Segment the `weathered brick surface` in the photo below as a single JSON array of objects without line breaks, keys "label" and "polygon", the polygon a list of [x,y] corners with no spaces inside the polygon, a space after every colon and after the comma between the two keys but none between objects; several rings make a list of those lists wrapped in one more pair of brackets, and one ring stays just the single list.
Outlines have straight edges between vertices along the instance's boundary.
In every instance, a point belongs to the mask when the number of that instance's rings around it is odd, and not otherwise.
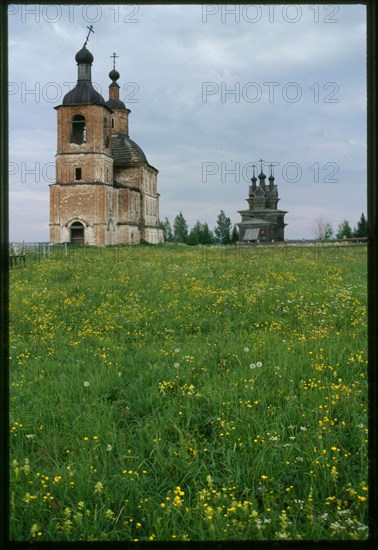
[{"label": "weathered brick surface", "polygon": [[[157,193],[157,170],[146,163],[141,162],[114,168],[111,146],[111,135],[128,134],[128,109],[117,109],[113,111],[101,105],[83,105],[77,106],[64,105],[57,107],[58,129],[58,142],[56,160],[56,183],[50,186],[50,241],[56,243],[71,242],[73,234],[78,235],[78,228],[83,227],[83,244],[101,246],[123,243],[138,243],[142,239],[156,243],[162,241],[162,231],[159,227],[159,197]],[[75,143],[73,117],[84,117],[82,125],[82,143]]]},{"label": "weathered brick surface", "polygon": [[128,116],[131,111],[128,109],[123,110],[119,109],[115,109],[112,116],[111,115],[112,122],[111,124],[113,133],[120,133],[122,132],[129,136],[129,131]]}]

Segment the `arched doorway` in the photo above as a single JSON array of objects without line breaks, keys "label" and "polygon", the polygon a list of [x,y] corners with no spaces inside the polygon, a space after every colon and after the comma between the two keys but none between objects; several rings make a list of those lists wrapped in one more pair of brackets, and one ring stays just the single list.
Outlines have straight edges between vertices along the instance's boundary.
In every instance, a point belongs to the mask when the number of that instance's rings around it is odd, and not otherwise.
[{"label": "arched doorway", "polygon": [[75,222],[71,225],[70,230],[70,242],[73,244],[84,245],[84,225],[80,222]]}]

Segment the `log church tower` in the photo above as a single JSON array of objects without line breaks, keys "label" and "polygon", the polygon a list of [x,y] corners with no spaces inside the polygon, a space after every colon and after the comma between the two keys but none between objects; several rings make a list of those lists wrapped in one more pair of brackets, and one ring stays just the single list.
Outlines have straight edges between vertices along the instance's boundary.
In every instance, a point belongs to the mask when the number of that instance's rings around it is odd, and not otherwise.
[{"label": "log church tower", "polygon": [[116,81],[121,77],[115,69],[115,54],[113,54],[113,69],[110,73],[109,100],[105,101],[101,94],[94,89],[91,79],[91,69],[94,58],[86,46],[89,37],[75,57],[78,68],[78,78],[76,86],[64,96],[62,104],[57,107],[58,141],[56,159],[56,183],[50,185],[50,242],[55,243],[71,243],[100,246],[124,243],[138,243],[142,240],[156,244],[164,239],[159,220],[159,195],[157,191],[157,169],[149,165],[143,150],[129,138],[128,121],[129,110],[119,98],[119,86]]}]

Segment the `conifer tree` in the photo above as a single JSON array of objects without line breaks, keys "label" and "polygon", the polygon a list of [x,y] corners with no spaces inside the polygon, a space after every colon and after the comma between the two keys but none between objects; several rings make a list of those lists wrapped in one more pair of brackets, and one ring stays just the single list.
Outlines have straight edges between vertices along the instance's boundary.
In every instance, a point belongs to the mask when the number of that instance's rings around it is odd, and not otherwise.
[{"label": "conifer tree", "polygon": [[205,222],[202,226],[200,243],[203,244],[213,244],[214,240],[214,235],[212,231],[210,229],[207,223]]},{"label": "conifer tree", "polygon": [[191,245],[206,244],[212,244],[214,240],[213,235],[209,228],[207,223],[202,224],[199,219],[191,230],[188,237],[187,243]]},{"label": "conifer tree", "polygon": [[231,243],[236,243],[239,239],[239,231],[237,225],[234,225],[233,228],[231,236]]},{"label": "conifer tree", "polygon": [[364,213],[362,213],[360,219],[357,224],[356,228],[354,228],[354,237],[358,237],[360,238],[367,237],[367,221],[365,217]]},{"label": "conifer tree", "polygon": [[217,221],[217,225],[214,230],[215,237],[220,244],[230,244],[231,240],[231,234],[230,236],[231,228],[231,219],[226,216],[224,211],[222,209],[218,216]]},{"label": "conifer tree", "polygon": [[173,238],[174,242],[186,243],[188,238],[188,225],[181,211],[180,212],[176,217],[174,221],[173,232]]},{"label": "conifer tree", "polygon": [[173,240],[173,234],[172,227],[167,217],[165,217],[163,221],[161,223],[161,228],[163,229],[164,237],[164,241],[167,242],[172,242]]},{"label": "conifer tree", "polygon": [[188,236],[187,243],[187,244],[192,245],[194,246],[199,244],[200,242],[200,237],[201,229],[202,225],[199,220],[198,220],[191,230]]}]

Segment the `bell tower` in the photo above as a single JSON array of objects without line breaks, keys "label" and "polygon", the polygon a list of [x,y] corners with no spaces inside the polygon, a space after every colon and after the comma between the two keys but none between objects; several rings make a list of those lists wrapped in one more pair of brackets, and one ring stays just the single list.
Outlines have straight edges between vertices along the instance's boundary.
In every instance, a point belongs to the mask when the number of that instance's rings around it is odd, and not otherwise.
[{"label": "bell tower", "polygon": [[94,57],[86,47],[92,27],[88,27],[90,31],[82,48],[75,56],[78,69],[78,77],[76,86],[64,96],[62,105],[56,107],[58,132],[57,139],[56,170],[56,183],[50,185],[50,241],[56,243],[71,242],[79,244],[103,246],[112,243],[111,235],[108,230],[112,220],[113,210],[112,186],[113,180],[113,160],[111,150],[111,137],[112,109],[106,105],[104,98],[94,88],[91,81],[91,70]]},{"label": "bell tower", "polygon": [[119,73],[115,67],[116,54],[112,54],[113,68],[110,72],[109,99],[105,101],[92,85],[91,75],[94,58],[86,46],[92,29],[89,25],[89,31],[84,44],[75,57],[77,65],[77,85],[65,95],[61,105],[55,107],[57,114],[56,182],[50,185],[50,243],[70,243],[100,247],[119,244],[137,244],[143,241],[158,243],[164,241],[159,219],[159,194],[157,190],[157,180],[158,170],[148,163],[144,150],[129,137],[129,110],[120,98]]}]

